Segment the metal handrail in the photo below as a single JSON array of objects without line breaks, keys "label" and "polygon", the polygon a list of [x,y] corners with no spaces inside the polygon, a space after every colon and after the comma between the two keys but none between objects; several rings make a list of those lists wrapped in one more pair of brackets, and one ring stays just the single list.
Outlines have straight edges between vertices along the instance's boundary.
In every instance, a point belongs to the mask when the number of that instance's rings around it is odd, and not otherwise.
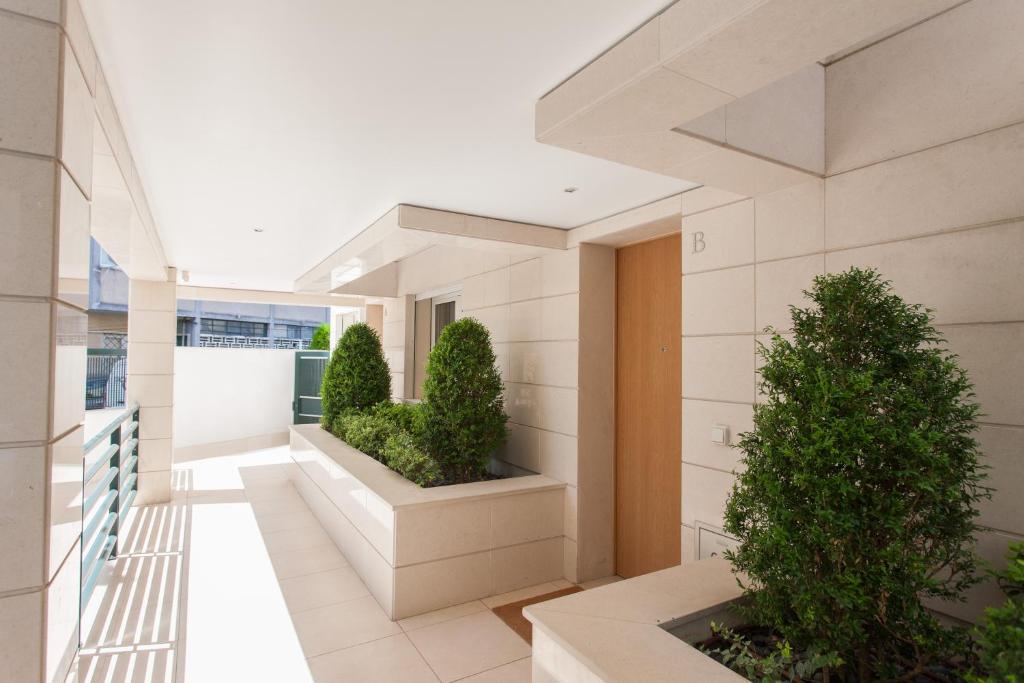
[{"label": "metal handrail", "polygon": [[[83,525],[80,545],[81,563],[80,610],[84,611],[100,576],[105,561],[118,557],[118,538],[123,516],[129,511],[137,493],[140,408],[137,403],[128,407],[83,445],[83,488],[82,507]],[[103,443],[105,438],[108,444],[95,461],[86,467],[86,457]],[[105,469],[105,473],[89,488],[90,483]]]},{"label": "metal handrail", "polygon": [[[115,455],[120,447],[118,444],[110,444],[108,447],[85,473],[83,479],[83,483],[88,483],[109,461],[113,455]],[[83,452],[88,455],[88,448]]]},{"label": "metal handrail", "polygon": [[118,476],[119,468],[110,466],[108,472],[92,491],[83,498],[83,515],[87,516],[92,509],[95,502],[103,492],[105,490],[110,490],[110,485]]},{"label": "metal handrail", "polygon": [[[104,519],[104,516],[97,514],[84,526],[82,536],[83,545],[86,545],[92,539],[94,534]],[[108,491],[108,495],[104,497],[101,509],[109,509],[110,505],[117,500],[117,491]]]},{"label": "metal handrail", "polygon": [[87,453],[97,446],[103,439],[111,434],[116,429],[127,419],[139,411],[139,406],[137,402],[128,407],[111,422],[92,437],[86,441],[83,447],[83,451]]}]

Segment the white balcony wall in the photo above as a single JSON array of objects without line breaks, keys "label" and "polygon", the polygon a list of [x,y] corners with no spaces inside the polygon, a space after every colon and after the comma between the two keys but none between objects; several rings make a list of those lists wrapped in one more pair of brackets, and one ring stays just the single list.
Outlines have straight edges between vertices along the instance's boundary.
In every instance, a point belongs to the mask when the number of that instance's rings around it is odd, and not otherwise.
[{"label": "white balcony wall", "polygon": [[287,432],[293,416],[291,405],[294,389],[294,351],[278,349],[251,349],[176,347],[174,364],[174,392],[175,402],[173,415],[175,459],[180,460],[287,443]]}]

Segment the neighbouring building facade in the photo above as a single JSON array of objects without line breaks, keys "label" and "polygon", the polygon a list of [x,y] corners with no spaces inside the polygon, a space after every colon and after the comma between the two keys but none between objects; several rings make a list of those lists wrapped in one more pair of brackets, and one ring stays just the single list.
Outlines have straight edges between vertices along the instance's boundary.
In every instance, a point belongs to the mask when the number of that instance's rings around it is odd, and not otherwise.
[{"label": "neighbouring building facade", "polygon": [[[314,331],[320,325],[328,322],[330,308],[322,307],[178,299],[176,345],[183,346],[234,348],[308,348]],[[91,240],[89,293],[90,348],[124,348],[127,344],[127,319],[129,292],[129,277],[96,241]]]}]

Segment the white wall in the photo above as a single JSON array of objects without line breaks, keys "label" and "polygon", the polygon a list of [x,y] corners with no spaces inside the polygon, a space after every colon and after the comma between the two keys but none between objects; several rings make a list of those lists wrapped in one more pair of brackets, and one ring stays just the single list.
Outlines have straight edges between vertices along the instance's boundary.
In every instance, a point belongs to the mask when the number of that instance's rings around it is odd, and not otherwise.
[{"label": "white wall", "polygon": [[337,342],[347,327],[356,322],[364,321],[365,317],[365,309],[356,309],[354,310],[350,307],[342,307],[332,306],[330,309],[330,350],[334,350],[337,346]]},{"label": "white wall", "polygon": [[179,347],[175,349],[174,401],[173,415],[175,452],[199,445],[286,434],[292,419],[291,403],[294,389],[294,351],[273,349],[234,349]]}]

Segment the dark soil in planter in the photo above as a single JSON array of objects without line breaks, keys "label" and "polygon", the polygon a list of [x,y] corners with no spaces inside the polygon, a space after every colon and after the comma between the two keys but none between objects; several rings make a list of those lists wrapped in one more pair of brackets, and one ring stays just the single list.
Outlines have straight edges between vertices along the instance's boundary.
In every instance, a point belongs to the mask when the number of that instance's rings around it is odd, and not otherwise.
[{"label": "dark soil in planter", "polygon": [[[964,683],[967,670],[963,664],[953,661],[934,663],[924,668],[923,672],[913,675],[913,664],[908,661],[905,669],[897,680],[909,683]],[[762,658],[777,650],[782,639],[769,628],[755,625],[743,625],[732,629],[735,634],[745,639],[751,647],[753,654]],[[716,661],[724,665],[723,656],[729,649],[731,643],[720,635],[712,634],[709,638],[692,644],[697,648]],[[853,666],[844,672],[830,671],[829,683],[860,683]],[[792,679],[816,683],[823,683],[823,674],[819,672],[809,679]],[[796,651],[793,659],[802,659],[800,652]],[[744,676],[744,671],[736,671]],[[791,680],[786,675],[783,680]]]}]

